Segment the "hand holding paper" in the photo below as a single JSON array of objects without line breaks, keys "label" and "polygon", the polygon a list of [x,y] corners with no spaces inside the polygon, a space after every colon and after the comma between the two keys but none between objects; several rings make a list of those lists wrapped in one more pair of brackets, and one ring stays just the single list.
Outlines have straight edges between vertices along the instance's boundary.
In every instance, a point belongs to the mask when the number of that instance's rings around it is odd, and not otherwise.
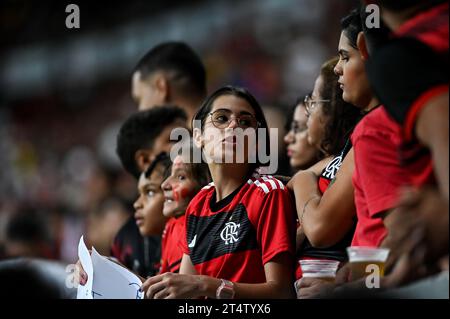
[{"label": "hand holding paper", "polygon": [[127,269],[109,260],[97,252],[93,246],[92,251],[92,257],[89,253],[82,236],[79,243],[78,251],[81,264],[88,276],[88,280],[84,286],[80,285],[78,287],[77,299],[143,299],[144,293],[139,291],[142,283],[138,276],[134,274]]}]

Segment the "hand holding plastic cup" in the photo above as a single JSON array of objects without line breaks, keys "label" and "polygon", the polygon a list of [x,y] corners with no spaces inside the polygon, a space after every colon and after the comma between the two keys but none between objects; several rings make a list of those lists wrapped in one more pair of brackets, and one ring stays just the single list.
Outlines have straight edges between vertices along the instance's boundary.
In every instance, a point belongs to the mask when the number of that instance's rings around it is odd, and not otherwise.
[{"label": "hand holding plastic cup", "polygon": [[384,274],[385,263],[388,257],[390,250],[386,248],[366,247],[358,246],[348,247],[347,251],[351,268],[351,281],[356,280],[365,277],[370,274],[375,270],[377,270],[381,278]]},{"label": "hand holding plastic cup", "polygon": [[301,266],[303,277],[308,278],[317,278],[326,281],[333,282],[335,281],[336,273],[339,265],[339,261],[329,260],[300,260],[299,262]]}]

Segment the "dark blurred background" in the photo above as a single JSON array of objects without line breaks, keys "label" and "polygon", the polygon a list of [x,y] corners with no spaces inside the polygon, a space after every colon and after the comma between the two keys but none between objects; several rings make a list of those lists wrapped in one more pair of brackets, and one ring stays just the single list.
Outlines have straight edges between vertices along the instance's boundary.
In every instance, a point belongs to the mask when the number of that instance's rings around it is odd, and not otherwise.
[{"label": "dark blurred background", "polygon": [[[207,66],[209,91],[225,84],[241,85],[249,88],[264,106],[272,126],[280,129],[280,162],[284,163],[283,131],[287,112],[297,97],[311,90],[321,64],[336,53],[340,30],[339,21],[358,2],[350,0],[301,0],[133,1],[57,1],[3,0],[0,4],[1,43],[0,62],[0,259],[18,256],[33,256],[73,262],[77,259],[77,246],[81,233],[100,251],[107,254],[112,237],[131,212],[136,188],[135,181],[122,170],[115,154],[115,138],[122,121],[138,108],[131,99],[130,89],[132,69],[143,54],[156,44],[169,40],[184,40],[198,52]],[[80,9],[80,29],[66,29],[66,5],[76,3]],[[283,165],[279,172],[286,172]]]}]

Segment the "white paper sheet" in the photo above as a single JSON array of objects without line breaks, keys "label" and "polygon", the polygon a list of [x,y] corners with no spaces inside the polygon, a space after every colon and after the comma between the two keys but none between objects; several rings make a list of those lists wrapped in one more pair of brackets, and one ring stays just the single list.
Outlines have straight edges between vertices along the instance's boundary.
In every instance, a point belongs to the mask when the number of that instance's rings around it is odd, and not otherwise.
[{"label": "white paper sheet", "polygon": [[87,273],[88,277],[87,283],[83,286],[84,285],[78,285],[77,294],[77,299],[93,299],[92,295],[93,277],[94,272],[90,254],[85,244],[83,236],[81,236],[78,247],[78,253],[79,259],[84,270]]},{"label": "white paper sheet", "polygon": [[[80,293],[81,284],[78,289],[78,299],[143,299],[144,293],[138,291],[142,284],[142,283],[138,276],[134,274],[127,269],[109,260],[97,252],[93,246],[92,251],[92,255],[89,256],[89,252],[84,244],[83,236],[80,240],[80,245],[83,245],[81,252],[79,246],[80,261],[82,257],[80,253],[84,254],[87,252],[90,261],[83,261],[87,264],[91,263],[91,267],[93,276],[88,275],[88,284],[89,282],[89,278],[93,278],[91,284],[91,288],[82,288]],[[87,292],[83,291],[89,289],[91,292],[91,298],[85,297]],[[83,269],[84,265],[82,260]]]}]

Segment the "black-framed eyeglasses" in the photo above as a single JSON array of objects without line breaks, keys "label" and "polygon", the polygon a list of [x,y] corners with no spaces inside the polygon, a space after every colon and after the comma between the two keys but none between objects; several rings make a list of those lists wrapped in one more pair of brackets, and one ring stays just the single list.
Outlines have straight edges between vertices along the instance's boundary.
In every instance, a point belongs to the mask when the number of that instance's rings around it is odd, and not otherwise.
[{"label": "black-framed eyeglasses", "polygon": [[331,101],[327,99],[317,100],[312,99],[312,97],[308,95],[307,95],[304,100],[305,107],[306,113],[309,116],[319,103],[327,103],[331,102]]},{"label": "black-framed eyeglasses", "polygon": [[242,114],[238,116],[234,115],[232,111],[228,110],[218,110],[210,113],[212,124],[217,128],[224,129],[228,127],[234,118],[239,127],[243,129],[252,128],[257,128],[261,125],[252,114]]}]

